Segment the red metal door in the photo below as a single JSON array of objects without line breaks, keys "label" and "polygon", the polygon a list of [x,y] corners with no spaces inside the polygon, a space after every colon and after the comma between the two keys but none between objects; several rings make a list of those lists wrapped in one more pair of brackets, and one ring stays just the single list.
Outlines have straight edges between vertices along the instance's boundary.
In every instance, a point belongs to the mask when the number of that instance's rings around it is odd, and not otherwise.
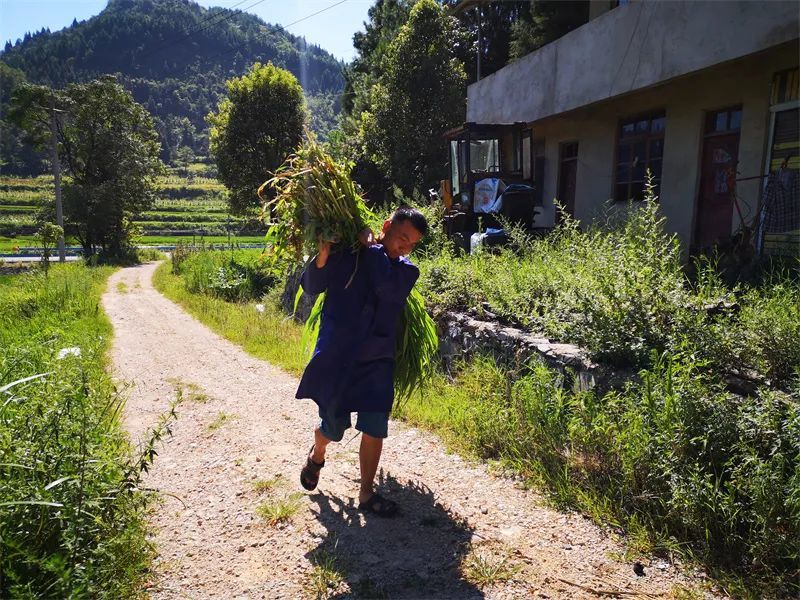
[{"label": "red metal door", "polygon": [[[740,119],[740,111],[720,111],[714,114],[714,121],[718,115],[723,121],[723,114],[733,122],[735,118],[735,127],[723,125],[716,130],[735,130],[730,133],[714,133],[706,136],[704,142],[700,188],[697,211],[694,246],[703,248],[719,243],[729,238],[732,232],[733,198],[735,183],[739,141],[738,123]],[[727,117],[733,112],[734,118]]]}]

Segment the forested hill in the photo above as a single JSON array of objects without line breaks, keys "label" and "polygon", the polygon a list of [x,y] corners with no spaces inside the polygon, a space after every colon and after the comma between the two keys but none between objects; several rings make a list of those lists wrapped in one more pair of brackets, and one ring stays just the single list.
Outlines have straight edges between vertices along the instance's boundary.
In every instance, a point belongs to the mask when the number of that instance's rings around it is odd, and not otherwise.
[{"label": "forested hill", "polygon": [[119,73],[121,81],[154,116],[164,145],[164,159],[173,160],[180,147],[189,147],[195,154],[204,155],[207,151],[207,127],[204,117],[217,107],[226,79],[241,75],[255,62],[271,61],[295,74],[309,97],[315,127],[324,130],[343,85],[342,64],[326,51],[248,13],[216,7],[206,9],[190,0],[109,0],[105,9],[96,16],[54,33],[44,29],[25,38],[13,46],[7,43],[0,60],[23,73],[28,81],[60,87],[72,82],[83,82],[105,73]]}]

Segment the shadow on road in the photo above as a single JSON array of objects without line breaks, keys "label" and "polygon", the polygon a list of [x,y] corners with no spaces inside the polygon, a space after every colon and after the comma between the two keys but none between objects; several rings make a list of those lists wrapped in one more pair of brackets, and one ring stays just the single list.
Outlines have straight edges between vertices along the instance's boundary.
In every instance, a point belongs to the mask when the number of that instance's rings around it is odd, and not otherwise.
[{"label": "shadow on road", "polygon": [[437,502],[432,491],[421,483],[413,482],[403,485],[381,470],[378,488],[381,494],[396,501],[400,507],[400,515],[387,519],[359,512],[352,498],[342,499],[319,492],[309,497],[319,507],[318,520],[327,530],[325,538],[305,556],[315,565],[333,570],[347,582],[352,592],[337,598],[445,598],[472,599],[485,598],[480,590],[462,578],[459,567],[469,549],[474,531],[465,521],[453,515]]}]

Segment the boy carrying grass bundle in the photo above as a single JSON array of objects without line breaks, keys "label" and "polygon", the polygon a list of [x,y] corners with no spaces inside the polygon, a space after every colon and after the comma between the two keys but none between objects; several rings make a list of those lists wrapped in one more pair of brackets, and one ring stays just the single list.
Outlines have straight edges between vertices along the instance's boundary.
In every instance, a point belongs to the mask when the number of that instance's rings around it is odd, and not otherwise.
[{"label": "boy carrying grass bundle", "polygon": [[326,292],[315,350],[302,378],[296,394],[297,399],[310,398],[318,404],[321,423],[314,431],[314,443],[301,473],[301,483],[308,491],[316,488],[328,443],[341,441],[345,430],[351,426],[350,413],[358,412],[355,428],[362,433],[360,452],[361,483],[358,509],[387,517],[397,513],[397,504],[374,491],[374,483],[394,397],[396,334],[398,323],[419,273],[417,267],[408,260],[407,256],[427,231],[428,226],[424,215],[416,209],[401,207],[384,223],[377,243],[373,243],[371,232],[361,236],[362,247],[354,252],[345,245],[332,246],[329,241],[319,241],[317,256],[309,262],[302,277],[302,289],[311,295]]}]

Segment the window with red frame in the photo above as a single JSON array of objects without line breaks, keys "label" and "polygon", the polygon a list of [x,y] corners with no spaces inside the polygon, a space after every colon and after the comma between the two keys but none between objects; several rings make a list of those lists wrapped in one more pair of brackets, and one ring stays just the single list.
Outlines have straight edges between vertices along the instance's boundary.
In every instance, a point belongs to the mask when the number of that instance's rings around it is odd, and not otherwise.
[{"label": "window with red frame", "polygon": [[664,110],[651,114],[623,120],[619,126],[616,154],[614,196],[615,201],[643,200],[645,187],[647,169],[651,171],[656,194],[659,193],[661,178],[666,117]]}]

